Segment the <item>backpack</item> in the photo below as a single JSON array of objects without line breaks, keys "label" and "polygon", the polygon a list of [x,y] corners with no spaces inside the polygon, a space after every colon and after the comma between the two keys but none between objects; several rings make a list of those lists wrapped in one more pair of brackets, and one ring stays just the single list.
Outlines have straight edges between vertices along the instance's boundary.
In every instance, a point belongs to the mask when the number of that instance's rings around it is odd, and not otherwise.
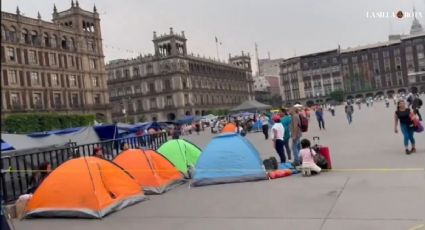
[{"label": "backpack", "polygon": [[308,119],[304,116],[300,114],[299,116],[300,120],[300,128],[302,132],[307,132],[308,128]]},{"label": "backpack", "polygon": [[274,170],[278,169],[278,163],[275,157],[271,157],[269,158],[264,160],[263,163],[264,166],[266,170]]}]

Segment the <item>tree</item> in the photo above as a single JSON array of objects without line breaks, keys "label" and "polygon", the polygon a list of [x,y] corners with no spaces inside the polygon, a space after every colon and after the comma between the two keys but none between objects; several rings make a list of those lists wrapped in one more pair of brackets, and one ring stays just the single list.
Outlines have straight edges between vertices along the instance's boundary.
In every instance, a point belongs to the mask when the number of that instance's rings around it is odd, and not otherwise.
[{"label": "tree", "polygon": [[340,90],[334,90],[336,91],[332,91],[330,94],[330,97],[334,100],[338,102],[340,102],[344,101],[344,91]]}]

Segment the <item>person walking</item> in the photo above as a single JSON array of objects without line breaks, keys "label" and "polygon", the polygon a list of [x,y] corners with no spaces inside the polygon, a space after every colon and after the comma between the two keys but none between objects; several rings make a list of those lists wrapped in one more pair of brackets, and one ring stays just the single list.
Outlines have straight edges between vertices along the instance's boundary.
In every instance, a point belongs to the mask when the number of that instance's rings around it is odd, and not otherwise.
[{"label": "person walking", "polygon": [[318,123],[320,131],[321,129],[325,130],[325,128],[324,117],[323,110],[320,106],[316,109],[315,113]]},{"label": "person walking", "polygon": [[284,128],[280,121],[281,121],[281,117],[278,115],[274,115],[273,117],[273,121],[274,123],[271,129],[272,131],[272,137],[273,145],[280,158],[280,162],[282,163],[286,163],[286,159],[284,151]]},{"label": "person walking", "polygon": [[333,105],[332,104],[330,108],[332,116],[335,116],[335,106]]},{"label": "person walking", "polygon": [[[405,152],[406,154],[410,154],[416,152],[415,143],[413,121],[412,123],[411,117],[413,113],[406,105],[405,101],[402,100],[397,103],[397,109],[395,113],[395,133],[399,133],[397,128],[399,121],[400,123],[400,129],[403,135],[404,139]],[[410,140],[411,148],[410,151],[408,148],[409,142]]]},{"label": "person walking", "polygon": [[345,107],[345,111],[349,125],[350,124],[352,123],[352,115],[354,111],[354,109],[350,102],[347,102],[346,106]]},{"label": "person walking", "polygon": [[282,124],[284,128],[284,141],[285,153],[286,151],[288,161],[290,161],[292,160],[291,151],[289,146],[289,142],[291,138],[290,128],[291,124],[291,117],[286,110],[287,109],[281,109],[282,116],[281,121]]},{"label": "person walking", "polygon": [[300,141],[302,136],[301,125],[300,116],[298,108],[294,107],[291,111],[291,126],[292,146],[292,151],[294,158],[294,165],[298,166],[299,164],[300,166],[299,154],[301,147]]},{"label": "person walking", "polygon": [[419,95],[416,88],[412,88],[412,92],[408,95],[407,99],[408,103],[408,107],[411,107],[415,115],[416,114],[418,116],[420,121],[422,121],[422,117],[419,111],[419,110],[423,103],[419,96]]},{"label": "person walking", "polygon": [[266,140],[268,140],[269,134],[269,118],[263,113],[260,118],[260,120],[262,124],[262,130]]}]

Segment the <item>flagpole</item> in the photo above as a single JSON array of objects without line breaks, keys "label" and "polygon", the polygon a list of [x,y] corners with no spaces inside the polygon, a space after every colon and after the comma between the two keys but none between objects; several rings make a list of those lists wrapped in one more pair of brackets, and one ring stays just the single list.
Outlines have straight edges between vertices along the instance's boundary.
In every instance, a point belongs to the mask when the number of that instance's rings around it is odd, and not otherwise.
[{"label": "flagpole", "polygon": [[218,46],[218,41],[216,36],[215,43],[216,45],[217,59],[220,60]]}]

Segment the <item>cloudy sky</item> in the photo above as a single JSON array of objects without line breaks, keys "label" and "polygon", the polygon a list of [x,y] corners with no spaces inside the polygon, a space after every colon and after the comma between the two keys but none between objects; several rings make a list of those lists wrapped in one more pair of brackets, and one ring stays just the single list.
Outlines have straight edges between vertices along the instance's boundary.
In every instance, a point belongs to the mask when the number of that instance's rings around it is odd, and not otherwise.
[{"label": "cloudy sky", "polygon": [[[80,7],[87,10],[92,10],[95,3],[100,14],[106,60],[120,58],[133,57],[140,53],[153,53],[152,34],[154,30],[161,34],[169,31],[169,27],[173,27],[176,32],[184,30],[187,38],[189,52],[198,53],[206,56],[216,57],[215,36],[222,44],[219,48],[219,55],[221,59],[227,58],[229,53],[239,53],[243,50],[254,54],[254,42],[258,43],[260,58],[266,58],[268,50],[273,58],[286,58],[298,55],[336,48],[340,44],[342,48],[364,45],[381,41],[386,41],[389,33],[408,33],[412,19],[408,17],[398,19],[389,15],[380,18],[376,16],[376,12],[384,12],[390,14],[397,11],[411,12],[415,5],[420,22],[425,25],[425,0],[264,0],[106,0],[80,0]],[[44,20],[51,20],[54,2],[60,12],[69,8],[71,0],[2,0],[2,11],[15,12],[17,4],[23,14],[30,17],[36,17],[39,10]]]}]

